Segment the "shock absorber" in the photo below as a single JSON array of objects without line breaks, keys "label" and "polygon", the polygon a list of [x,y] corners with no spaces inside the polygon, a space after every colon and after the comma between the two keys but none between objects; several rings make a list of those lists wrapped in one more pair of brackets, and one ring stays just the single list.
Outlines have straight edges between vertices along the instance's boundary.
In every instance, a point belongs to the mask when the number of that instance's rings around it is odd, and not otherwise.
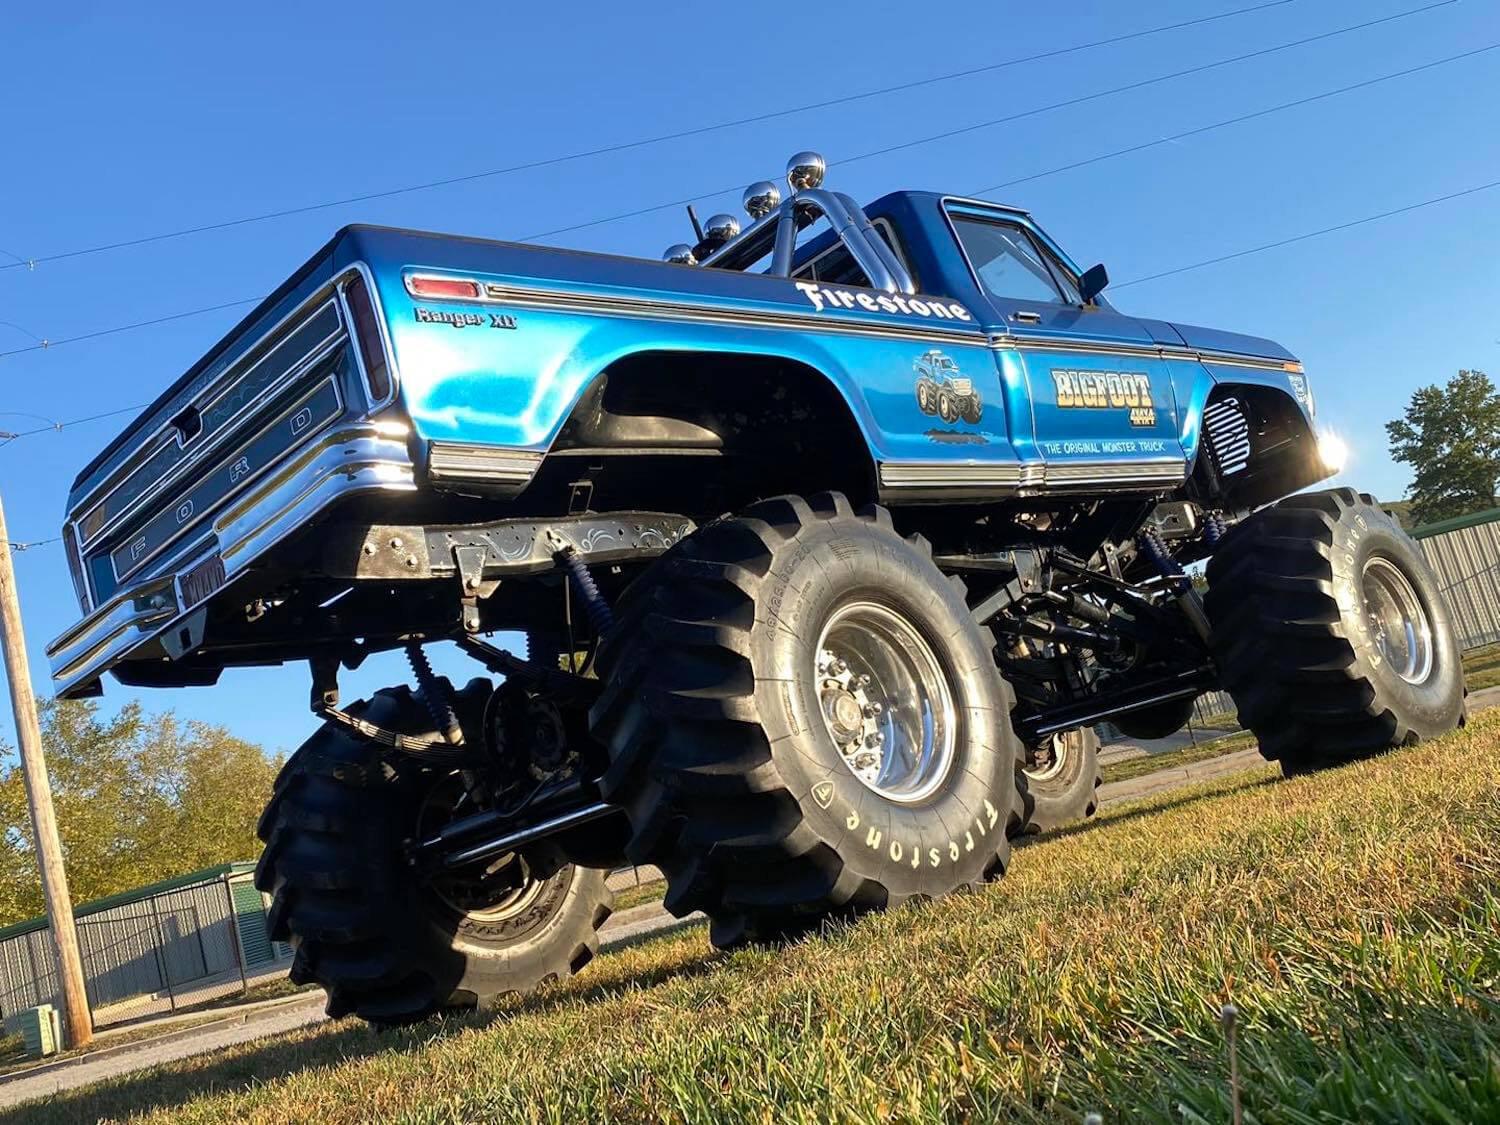
[{"label": "shock absorber", "polygon": [[584,604],[585,610],[597,636],[602,636],[613,627],[613,615],[586,564],[576,550],[570,546],[563,549],[560,555]]},{"label": "shock absorber", "polygon": [[430,715],[438,730],[450,745],[461,746],[464,742],[463,731],[442,683],[435,674],[425,653],[420,644],[413,642],[406,646],[406,654],[418,684],[420,698]]},{"label": "shock absorber", "polygon": [[1180,564],[1170,553],[1162,536],[1153,528],[1148,527],[1138,534],[1137,541],[1141,550],[1153,563],[1162,575],[1173,581],[1177,587],[1176,600],[1195,633],[1206,643],[1209,638],[1211,629],[1199,595]]}]

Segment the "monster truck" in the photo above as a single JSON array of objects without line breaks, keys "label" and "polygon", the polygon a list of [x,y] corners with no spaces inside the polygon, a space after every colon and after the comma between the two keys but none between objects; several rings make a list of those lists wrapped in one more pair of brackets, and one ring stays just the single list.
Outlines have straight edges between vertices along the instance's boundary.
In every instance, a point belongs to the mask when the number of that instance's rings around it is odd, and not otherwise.
[{"label": "monster truck", "polygon": [[961,376],[954,361],[937,349],[933,349],[917,359],[913,365],[917,373],[916,394],[919,407],[925,414],[937,414],[944,422],[953,423],[962,417],[965,422],[977,425],[982,413],[982,401],[971,379]]},{"label": "monster truck", "polygon": [[[342,229],[83,469],[71,493],[63,533],[83,618],[49,647],[59,694],[98,694],[104,672],[133,687],[213,684],[227,667],[306,661],[318,729],[286,764],[260,824],[271,936],[295,947],[292,976],[324,985],[330,1010],[390,1024],[532,988],[586,964],[610,907],[604,871],[626,862],[660,864],[672,912],[705,911],[719,945],[795,936],[830,918],[941,896],[1003,874],[1012,836],[1090,813],[1099,779],[1094,723],[1146,735],[1174,730],[1204,689],[1227,688],[1266,755],[1292,773],[1355,760],[1452,729],[1464,711],[1455,640],[1430,570],[1390,516],[1354,490],[1304,491],[1334,471],[1301,363],[1272,341],[1123,314],[1104,298],[1105,269],[1081,270],[1023,209],[903,190],[864,206],[825,186],[822,159],[802,153],[789,166],[787,193],[764,181],[746,191],[747,226],[720,215],[661,262],[368,226]],[[338,673],[383,650],[405,650],[414,680],[345,706]],[[425,647],[444,641],[485,672],[459,688],[433,671]],[[1205,561],[1209,592],[1201,599],[1184,568]]]}]

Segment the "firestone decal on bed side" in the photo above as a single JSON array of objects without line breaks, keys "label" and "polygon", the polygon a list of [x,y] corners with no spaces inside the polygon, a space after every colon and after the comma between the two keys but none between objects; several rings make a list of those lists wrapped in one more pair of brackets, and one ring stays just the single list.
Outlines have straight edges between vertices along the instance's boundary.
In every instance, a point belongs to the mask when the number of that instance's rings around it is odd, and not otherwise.
[{"label": "firestone decal on bed side", "polygon": [[819,312],[829,309],[859,309],[870,312],[900,313],[927,319],[954,320],[966,323],[972,322],[972,315],[961,303],[943,298],[920,298],[898,294],[874,293],[799,281],[795,283],[797,288]]}]

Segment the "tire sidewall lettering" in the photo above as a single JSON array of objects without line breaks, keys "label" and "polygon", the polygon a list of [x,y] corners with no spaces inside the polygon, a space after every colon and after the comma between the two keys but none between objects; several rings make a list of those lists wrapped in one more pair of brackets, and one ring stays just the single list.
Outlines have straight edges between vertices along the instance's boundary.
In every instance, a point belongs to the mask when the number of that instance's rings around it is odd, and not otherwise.
[{"label": "tire sidewall lettering", "polygon": [[[982,634],[968,623],[966,607],[925,555],[895,535],[862,520],[838,516],[806,528],[773,555],[765,613],[752,630],[751,658],[765,702],[760,708],[776,766],[797,799],[808,825],[859,873],[879,880],[897,894],[930,893],[924,876],[960,884],[978,879],[1004,847],[1004,818],[1013,814],[1015,764],[984,747],[1014,745],[1014,735],[997,717],[1008,714],[1008,696],[994,668]],[[820,629],[837,606],[854,597],[867,597],[898,610],[924,632],[948,671],[959,723],[958,755],[946,786],[925,803],[913,806],[889,801],[865,786],[847,767],[826,730],[811,673]],[[831,782],[836,796],[827,801],[814,797],[813,787]],[[967,625],[950,641],[955,617]],[[957,669],[977,669],[966,678]]]}]

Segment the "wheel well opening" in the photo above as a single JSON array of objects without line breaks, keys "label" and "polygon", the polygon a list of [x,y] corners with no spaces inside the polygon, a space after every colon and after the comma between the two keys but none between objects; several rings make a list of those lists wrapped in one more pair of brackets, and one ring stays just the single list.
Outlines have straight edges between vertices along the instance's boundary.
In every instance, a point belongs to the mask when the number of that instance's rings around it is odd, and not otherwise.
[{"label": "wheel well opening", "polygon": [[676,511],[693,516],[712,516],[741,508],[759,498],[786,492],[842,491],[856,504],[875,498],[874,470],[867,444],[846,402],[824,374],[809,365],[777,357],[716,353],[645,352],[618,360],[597,377],[569,416],[528,494],[554,501],[556,490],[587,481],[595,510],[623,507]]},{"label": "wheel well opening", "polygon": [[1201,450],[1194,473],[1195,485],[1212,504],[1234,508],[1252,507],[1274,500],[1325,478],[1328,473],[1318,453],[1316,436],[1301,408],[1289,394],[1276,388],[1246,384],[1221,384],[1212,390],[1203,409]]}]

